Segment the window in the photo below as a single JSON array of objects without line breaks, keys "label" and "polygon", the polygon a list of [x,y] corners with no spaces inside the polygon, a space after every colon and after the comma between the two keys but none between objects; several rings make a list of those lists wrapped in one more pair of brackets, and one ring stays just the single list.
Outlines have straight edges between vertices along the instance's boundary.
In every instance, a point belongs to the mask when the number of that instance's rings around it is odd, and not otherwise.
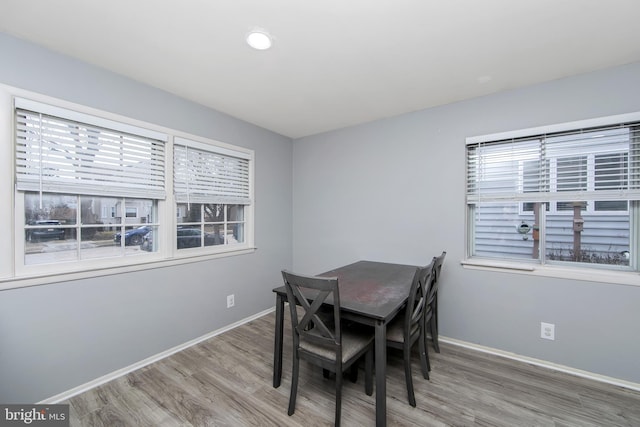
[{"label": "window", "polygon": [[640,132],[639,115],[632,115],[635,121],[615,122],[615,118],[603,119],[604,125],[575,127],[570,124],[544,130],[522,131],[516,133],[470,138],[467,142],[467,179],[468,257],[545,264],[569,265],[638,271],[640,263]]},{"label": "window", "polygon": [[[88,114],[24,98],[14,98],[15,166],[15,219],[17,230],[14,246],[16,252],[14,277],[82,271],[206,256],[219,256],[228,252],[239,253],[252,249],[252,151],[197,137],[187,138],[157,126],[137,123],[129,119]],[[173,164],[173,178],[166,175]]]},{"label": "window", "polygon": [[125,214],[126,218],[137,218],[138,214],[138,211],[136,207],[126,207],[125,210]]},{"label": "window", "polygon": [[[105,121],[22,99],[15,100],[16,155],[16,188],[24,210],[24,253],[20,255],[26,265],[46,264],[133,255],[139,252],[128,235],[131,229],[146,223],[154,224],[157,220],[158,201],[165,198],[165,184],[164,180],[166,136]],[[112,209],[116,216],[102,215]],[[140,219],[138,209],[145,215]],[[120,240],[122,233],[127,238]]]},{"label": "window", "polygon": [[174,190],[177,203],[177,213],[176,246],[178,250],[197,247],[216,246],[231,246],[245,243],[245,205],[251,204],[249,180],[249,157],[244,153],[231,150],[214,150],[195,141],[177,138],[174,145]]}]

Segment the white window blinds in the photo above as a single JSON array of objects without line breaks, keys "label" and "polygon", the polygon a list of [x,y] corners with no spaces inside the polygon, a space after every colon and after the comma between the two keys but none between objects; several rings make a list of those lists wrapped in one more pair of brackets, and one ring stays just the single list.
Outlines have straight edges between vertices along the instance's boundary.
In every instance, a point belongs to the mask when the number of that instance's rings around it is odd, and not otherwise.
[{"label": "white window blinds", "polygon": [[251,204],[250,181],[250,161],[251,157],[248,153],[219,147],[211,146],[176,137],[174,145],[174,191],[177,202],[190,203],[245,204]]},{"label": "white window blinds", "polygon": [[467,145],[467,202],[511,200],[516,201],[585,200],[640,200],[640,127],[638,123],[631,123],[559,133],[539,135],[509,140],[472,143]]},{"label": "white window blinds", "polygon": [[[96,117],[94,123],[87,123],[73,119],[74,114],[83,119],[92,117],[48,106],[33,109],[21,108],[21,105],[38,107],[38,103],[16,100],[15,120],[16,136],[16,182],[17,190],[79,194],[110,195],[122,197],[165,198],[165,140],[144,135],[145,130],[141,129],[140,135],[135,133],[135,127],[122,124],[120,129],[101,126],[110,122]],[[52,112],[61,112],[60,116],[47,113]]]}]

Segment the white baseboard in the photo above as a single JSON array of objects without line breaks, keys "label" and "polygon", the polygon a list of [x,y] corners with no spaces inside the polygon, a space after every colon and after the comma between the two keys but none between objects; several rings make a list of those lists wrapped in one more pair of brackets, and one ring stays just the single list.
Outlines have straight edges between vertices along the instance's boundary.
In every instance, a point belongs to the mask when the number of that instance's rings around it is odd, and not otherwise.
[{"label": "white baseboard", "polygon": [[65,400],[120,377],[155,362],[170,356],[208,339],[228,331],[274,311],[276,308],[271,308],[256,314],[194,339],[152,356],[128,366],[110,373],[91,381],[46,399],[37,403],[42,404],[55,404]]},{"label": "white baseboard", "polygon": [[577,369],[547,361],[533,358],[501,350],[446,337],[439,335],[439,341],[466,348],[486,353],[495,355],[522,362],[581,377],[622,387],[637,391],[640,391],[640,384]]},{"label": "white baseboard", "polygon": [[[120,377],[150,364],[170,356],[208,339],[228,331],[274,311],[276,308],[270,308],[246,318],[162,352],[128,366],[46,399],[37,403],[42,404],[55,404],[65,400]],[[550,362],[516,354],[455,339],[440,336],[439,341],[462,347],[519,361],[578,376],[634,390],[640,392],[640,384],[589,372]]]}]

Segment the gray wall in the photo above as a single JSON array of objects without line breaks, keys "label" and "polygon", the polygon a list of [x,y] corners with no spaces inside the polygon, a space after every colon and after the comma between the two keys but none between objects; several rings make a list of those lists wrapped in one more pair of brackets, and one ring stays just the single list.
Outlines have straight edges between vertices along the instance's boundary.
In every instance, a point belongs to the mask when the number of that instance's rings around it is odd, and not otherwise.
[{"label": "gray wall", "polygon": [[[640,287],[538,277],[517,274],[464,269],[459,262],[464,258],[465,190],[465,137],[480,135],[610,115],[640,111],[640,63],[623,66],[417,112],[301,139],[294,141],[293,242],[294,269],[315,274],[360,259],[424,265],[442,251],[447,250],[441,286],[441,333],[445,336],[640,384]],[[556,341],[539,339],[541,321],[556,324]]]},{"label": "gray wall", "polygon": [[[280,269],[291,267],[292,175],[292,143],[290,139],[133,81],[0,33],[0,82],[5,84],[255,150],[255,243],[259,250],[251,254],[152,270],[10,290],[0,291],[0,403],[25,403],[39,401],[67,390],[270,308],[275,303],[271,288],[281,283]],[[226,294],[235,293],[235,308],[226,310]],[[11,144],[10,136],[0,135],[0,144]],[[9,236],[11,225],[2,223],[4,236]]]}]

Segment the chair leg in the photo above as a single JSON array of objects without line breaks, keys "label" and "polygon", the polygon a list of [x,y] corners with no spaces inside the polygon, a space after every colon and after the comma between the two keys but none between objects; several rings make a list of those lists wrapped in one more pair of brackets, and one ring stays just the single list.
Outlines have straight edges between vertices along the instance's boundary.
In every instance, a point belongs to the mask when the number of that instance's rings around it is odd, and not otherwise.
[{"label": "chair leg", "polygon": [[407,390],[409,403],[412,407],[416,407],[416,403],[415,398],[413,386],[411,368],[411,346],[405,345],[403,350],[404,356],[405,373],[406,383]]},{"label": "chair leg", "polygon": [[430,324],[431,320],[427,321],[424,322],[423,329],[424,349],[426,361],[427,369],[427,374],[424,379],[429,379],[428,372],[432,371],[431,370],[431,369],[428,350],[428,331],[430,328]]},{"label": "chair leg", "polygon": [[[426,342],[425,343],[425,352],[427,367],[427,371],[430,372],[431,370],[429,354],[428,350],[428,346]],[[430,379],[428,373],[426,379]]]},{"label": "chair leg", "polygon": [[291,384],[290,397],[288,411],[288,415],[291,416],[295,411],[297,391],[298,384],[299,366],[299,360],[297,355],[293,357],[292,370],[292,377]]},{"label": "chair leg", "polygon": [[436,329],[438,329],[439,324],[438,317],[438,297],[437,292],[436,290],[435,301],[434,299],[435,304],[434,309],[434,317],[436,325]]},{"label": "chair leg", "polygon": [[438,333],[436,323],[434,319],[435,318],[432,318],[429,323],[431,336],[432,338],[433,345],[436,352],[439,353],[440,351],[438,343]]},{"label": "chair leg", "polygon": [[373,393],[373,351],[370,349],[365,355],[365,393],[370,397]]},{"label": "chair leg", "polygon": [[422,373],[424,378],[428,380],[429,378],[429,372],[430,368],[428,358],[428,353],[426,340],[425,335],[421,330],[419,337],[419,347],[421,366]]},{"label": "chair leg", "polygon": [[437,353],[440,353],[439,345],[438,340],[438,307],[437,294],[436,292],[433,311],[433,316],[431,320],[432,325],[431,332],[434,348]]},{"label": "chair leg", "polygon": [[336,392],[335,409],[335,427],[340,427],[341,411],[341,404],[342,382],[342,375],[336,373],[336,389],[335,394]]}]

